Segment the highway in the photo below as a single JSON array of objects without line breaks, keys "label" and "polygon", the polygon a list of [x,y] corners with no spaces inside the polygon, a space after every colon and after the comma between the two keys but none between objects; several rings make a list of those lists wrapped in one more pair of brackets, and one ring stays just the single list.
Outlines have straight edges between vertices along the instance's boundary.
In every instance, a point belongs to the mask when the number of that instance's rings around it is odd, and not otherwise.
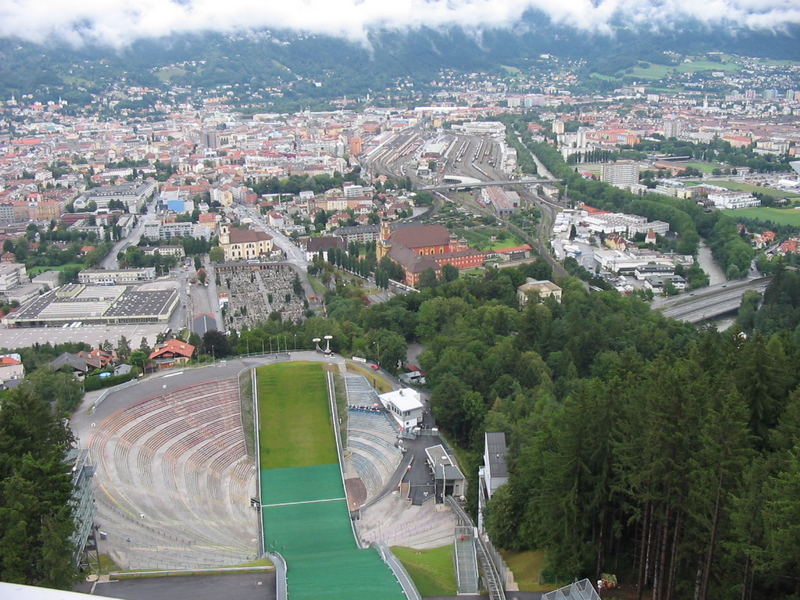
[{"label": "highway", "polygon": [[755,279],[748,279],[728,282],[667,299],[656,299],[651,306],[656,310],[660,310],[665,316],[678,320],[691,323],[697,323],[723,315],[737,311],[746,292],[752,290],[763,293],[772,279],[771,277],[762,277]]}]

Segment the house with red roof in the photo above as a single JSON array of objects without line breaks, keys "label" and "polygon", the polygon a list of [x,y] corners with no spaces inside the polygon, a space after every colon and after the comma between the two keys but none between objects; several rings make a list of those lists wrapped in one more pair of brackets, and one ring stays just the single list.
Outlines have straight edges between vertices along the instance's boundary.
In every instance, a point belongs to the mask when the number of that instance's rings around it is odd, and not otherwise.
[{"label": "house with red roof", "polygon": [[25,374],[24,367],[18,354],[12,355],[0,355],[0,383],[4,388],[6,382],[12,380],[19,380],[23,379]]},{"label": "house with red roof", "polygon": [[800,250],[800,240],[797,238],[790,238],[779,245],[776,251],[777,254],[782,256],[790,253],[797,254]]},{"label": "house with red roof", "polygon": [[171,339],[157,345],[148,357],[148,361],[158,369],[166,369],[185,364],[191,359],[195,352],[195,346],[176,339]]}]

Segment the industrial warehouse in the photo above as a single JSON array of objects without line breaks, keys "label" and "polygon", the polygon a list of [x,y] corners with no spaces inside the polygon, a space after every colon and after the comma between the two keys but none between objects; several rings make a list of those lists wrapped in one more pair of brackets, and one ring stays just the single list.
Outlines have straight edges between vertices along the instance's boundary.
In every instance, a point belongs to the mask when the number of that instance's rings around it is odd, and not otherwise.
[{"label": "industrial warehouse", "polygon": [[177,306],[179,299],[176,289],[149,290],[145,291],[136,286],[68,284],[33,299],[2,319],[2,323],[9,327],[25,327],[99,325],[137,324],[144,323],[166,323]]}]

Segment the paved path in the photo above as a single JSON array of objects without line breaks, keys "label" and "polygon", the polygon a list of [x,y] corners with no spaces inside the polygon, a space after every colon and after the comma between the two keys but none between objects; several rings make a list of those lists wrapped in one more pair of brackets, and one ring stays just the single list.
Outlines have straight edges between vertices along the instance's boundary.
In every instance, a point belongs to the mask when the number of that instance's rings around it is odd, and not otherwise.
[{"label": "paved path", "polygon": [[94,591],[95,595],[130,600],[217,600],[221,598],[228,600],[275,600],[275,574],[268,572],[256,573],[149,578],[98,583]]}]

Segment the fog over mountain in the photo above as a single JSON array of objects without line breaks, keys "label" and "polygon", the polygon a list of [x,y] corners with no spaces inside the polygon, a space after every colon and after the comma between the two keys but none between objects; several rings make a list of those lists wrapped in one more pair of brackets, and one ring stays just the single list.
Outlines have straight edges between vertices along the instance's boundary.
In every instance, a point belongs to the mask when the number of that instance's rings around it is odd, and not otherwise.
[{"label": "fog over mountain", "polygon": [[75,47],[88,43],[122,48],[137,40],[168,37],[188,33],[238,33],[265,28],[303,33],[328,35],[370,45],[370,35],[378,31],[403,32],[422,28],[441,29],[459,27],[476,34],[490,30],[524,27],[525,23],[543,18],[552,23],[584,31],[612,34],[615,27],[631,27],[645,31],[679,30],[686,21],[729,31],[755,31],[784,32],[800,24],[800,4],[795,0],[568,0],[330,0],[304,0],[296,3],[271,0],[77,0],[11,0],[0,4],[0,37],[11,37],[37,43],[65,42]]}]

